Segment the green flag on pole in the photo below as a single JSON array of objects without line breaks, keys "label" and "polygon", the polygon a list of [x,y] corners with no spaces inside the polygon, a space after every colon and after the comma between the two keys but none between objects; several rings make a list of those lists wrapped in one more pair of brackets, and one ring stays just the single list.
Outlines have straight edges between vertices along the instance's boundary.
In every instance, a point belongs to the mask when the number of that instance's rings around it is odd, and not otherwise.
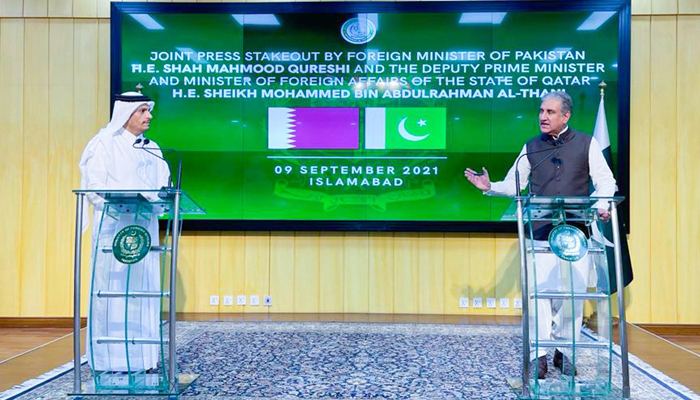
[{"label": "green flag on pole", "polygon": [[[599,144],[610,169],[614,171],[612,159],[612,155],[604,105],[604,94],[601,89],[601,97],[593,136]],[[612,293],[617,292],[617,282],[615,270],[615,262],[612,226],[612,223],[603,223],[598,221],[598,229],[602,234],[603,238],[597,239],[605,244],[606,250],[610,288]],[[629,249],[625,232],[622,221],[619,222],[620,231],[620,241],[623,282],[623,286],[627,286],[633,279],[633,274]],[[624,220],[618,214],[619,219]]]}]

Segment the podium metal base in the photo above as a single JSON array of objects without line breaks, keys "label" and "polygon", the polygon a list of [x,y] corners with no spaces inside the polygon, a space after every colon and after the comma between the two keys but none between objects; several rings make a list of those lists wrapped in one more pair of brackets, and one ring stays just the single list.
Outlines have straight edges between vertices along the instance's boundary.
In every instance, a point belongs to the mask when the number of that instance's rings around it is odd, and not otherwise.
[{"label": "podium metal base", "polygon": [[119,396],[140,397],[155,396],[175,398],[184,392],[199,376],[199,374],[188,374],[182,373],[178,374],[177,387],[173,392],[169,388],[168,382],[163,380],[163,375],[159,374],[135,374],[103,373],[96,377],[90,379],[82,384],[80,393],[71,392],[67,395],[76,398],[80,398],[84,396]]},{"label": "podium metal base", "polygon": [[532,383],[527,389],[524,395],[523,393],[521,377],[512,377],[506,379],[507,383],[519,399],[524,400],[569,400],[573,399],[582,400],[619,400],[624,399],[623,393],[621,389],[615,387],[609,388],[607,382],[595,383],[575,384],[573,390],[571,390],[568,382],[553,380],[540,380],[538,384],[539,387],[537,393],[533,392]]}]

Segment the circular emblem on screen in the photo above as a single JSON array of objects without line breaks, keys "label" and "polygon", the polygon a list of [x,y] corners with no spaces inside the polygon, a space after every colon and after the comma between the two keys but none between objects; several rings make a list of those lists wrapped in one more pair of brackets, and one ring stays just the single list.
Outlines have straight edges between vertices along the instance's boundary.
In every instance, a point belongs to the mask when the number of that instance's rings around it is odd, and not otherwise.
[{"label": "circular emblem on screen", "polygon": [[341,28],[341,34],[346,41],[353,44],[362,44],[370,42],[376,36],[376,27],[373,22],[365,18],[353,18],[346,21]]},{"label": "circular emblem on screen", "polygon": [[549,234],[548,239],[550,247],[555,255],[560,258],[567,261],[579,261],[587,254],[588,248],[587,240],[585,234],[579,229],[570,225],[561,225],[554,228]]},{"label": "circular emblem on screen", "polygon": [[142,260],[149,252],[151,245],[151,237],[148,231],[140,225],[131,225],[122,229],[115,235],[112,246],[114,257],[120,262],[124,264],[133,264]]}]

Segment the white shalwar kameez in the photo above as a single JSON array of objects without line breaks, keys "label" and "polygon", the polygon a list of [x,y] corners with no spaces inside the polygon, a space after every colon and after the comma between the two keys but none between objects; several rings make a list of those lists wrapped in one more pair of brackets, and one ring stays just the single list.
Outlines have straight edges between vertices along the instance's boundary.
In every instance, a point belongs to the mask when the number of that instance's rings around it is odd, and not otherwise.
[{"label": "white shalwar kameez", "polygon": [[[142,135],[136,136],[123,127],[136,109],[144,103],[153,109],[153,101],[116,101],[112,121],[88,142],[80,162],[81,178],[81,189],[94,190],[153,190],[168,185],[170,173],[167,163],[142,149],[133,147],[137,139],[143,139]],[[160,299],[156,298],[99,298],[91,297],[88,317],[87,346],[88,362],[95,371],[136,371],[156,368],[160,346],[151,344],[99,344],[91,340],[101,337],[114,338],[160,338]],[[130,290],[160,291],[160,256],[156,253],[150,253],[141,261],[132,265],[129,272],[128,265],[120,263],[111,254],[95,250],[95,246],[111,246],[113,236],[126,226],[137,224],[135,214],[122,214],[118,220],[103,214],[105,200],[96,195],[87,195],[88,200],[94,205],[92,233],[93,277],[90,289],[125,292],[128,284]],[[157,216],[153,215],[150,220],[137,222],[150,232],[152,245],[158,245],[159,238]],[[158,148],[154,142],[149,142],[148,148]],[[162,157],[160,150],[150,150],[155,153]]]}]

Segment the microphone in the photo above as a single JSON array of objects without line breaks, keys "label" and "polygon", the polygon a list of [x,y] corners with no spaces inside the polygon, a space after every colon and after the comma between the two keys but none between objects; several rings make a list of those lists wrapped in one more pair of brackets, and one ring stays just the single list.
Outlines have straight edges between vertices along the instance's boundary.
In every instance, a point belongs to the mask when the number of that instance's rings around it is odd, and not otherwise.
[{"label": "microphone", "polygon": [[[157,158],[158,158],[166,162],[172,171],[172,167],[169,161],[163,157],[149,150],[155,150],[166,151],[174,153],[178,156],[178,160],[177,181],[176,189],[179,191],[181,187],[182,160],[181,152],[175,149],[166,148],[150,147],[145,147],[150,143],[150,139],[146,139],[138,138],[132,146],[135,148],[143,150]],[[172,187],[172,172],[169,181],[169,187]],[[142,143],[144,143],[140,146],[136,146]]]},{"label": "microphone", "polygon": [[[520,160],[524,157],[529,155],[541,153],[549,151],[549,153],[530,168],[530,174],[546,160],[560,151],[561,148],[558,146],[562,146],[567,143],[561,138],[559,138],[554,141],[555,146],[555,150],[545,149],[539,150],[525,153],[518,157],[515,164],[516,168],[515,171],[516,191],[516,195],[520,195],[520,182],[518,166]],[[561,165],[562,160],[558,158],[554,158],[560,163],[556,165]]]}]

